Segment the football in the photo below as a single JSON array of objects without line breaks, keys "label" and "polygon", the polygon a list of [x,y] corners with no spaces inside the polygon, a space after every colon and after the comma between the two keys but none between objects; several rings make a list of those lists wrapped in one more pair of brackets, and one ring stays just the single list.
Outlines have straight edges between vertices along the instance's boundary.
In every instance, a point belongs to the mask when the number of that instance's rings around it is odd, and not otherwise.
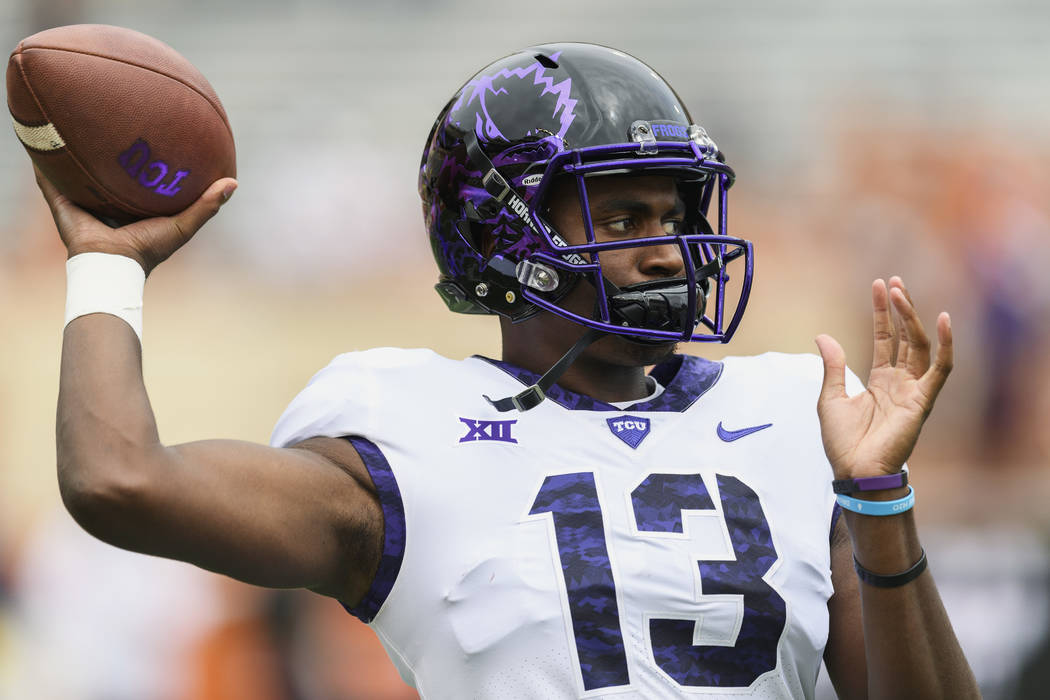
[{"label": "football", "polygon": [[37,167],[67,197],[112,225],[179,212],[197,199],[214,180],[236,174],[234,141],[225,110],[209,82],[188,60],[158,39],[129,29],[104,25],[72,25],[45,30],[21,41],[10,56],[6,76],[8,102],[15,132]]}]

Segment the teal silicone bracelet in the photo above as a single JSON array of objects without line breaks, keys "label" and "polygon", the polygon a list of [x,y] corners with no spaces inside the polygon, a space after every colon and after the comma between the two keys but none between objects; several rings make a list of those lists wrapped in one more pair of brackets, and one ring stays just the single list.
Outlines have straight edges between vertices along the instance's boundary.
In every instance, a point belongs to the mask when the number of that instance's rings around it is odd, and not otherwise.
[{"label": "teal silicone bracelet", "polygon": [[873,501],[857,499],[840,493],[836,499],[838,504],[843,508],[860,514],[875,516],[885,516],[901,514],[911,509],[914,505],[915,499],[913,487],[909,485],[907,495],[897,500],[885,501]]}]

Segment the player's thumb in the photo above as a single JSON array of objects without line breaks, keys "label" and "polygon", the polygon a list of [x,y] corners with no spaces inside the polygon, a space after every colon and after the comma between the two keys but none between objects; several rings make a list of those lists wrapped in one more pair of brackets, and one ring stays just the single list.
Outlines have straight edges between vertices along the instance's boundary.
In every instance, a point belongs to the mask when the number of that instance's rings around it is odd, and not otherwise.
[{"label": "player's thumb", "polygon": [[823,361],[823,382],[820,394],[819,402],[846,396],[845,385],[845,352],[839,343],[830,336],[821,333],[815,340],[819,352]]},{"label": "player's thumb", "polygon": [[187,240],[212,217],[217,214],[219,210],[232,196],[238,185],[237,181],[232,178],[223,178],[213,183],[194,203],[174,217],[177,227]]}]

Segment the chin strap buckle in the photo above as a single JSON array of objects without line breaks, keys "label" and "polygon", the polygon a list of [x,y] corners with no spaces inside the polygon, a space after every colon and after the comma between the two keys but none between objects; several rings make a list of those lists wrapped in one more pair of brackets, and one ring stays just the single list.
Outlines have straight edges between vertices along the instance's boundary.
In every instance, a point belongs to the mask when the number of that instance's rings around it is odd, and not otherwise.
[{"label": "chin strap buckle", "polygon": [[564,373],[580,354],[591,344],[603,336],[606,332],[595,329],[588,329],[564,355],[533,385],[516,395],[494,401],[486,395],[482,395],[497,411],[504,412],[516,409],[520,412],[528,411],[543,402],[546,397],[546,392]]},{"label": "chin strap buckle", "polygon": [[482,395],[497,411],[504,412],[514,409],[523,412],[532,409],[541,403],[546,397],[544,390],[537,385],[533,385],[516,395],[494,401],[486,395]]}]

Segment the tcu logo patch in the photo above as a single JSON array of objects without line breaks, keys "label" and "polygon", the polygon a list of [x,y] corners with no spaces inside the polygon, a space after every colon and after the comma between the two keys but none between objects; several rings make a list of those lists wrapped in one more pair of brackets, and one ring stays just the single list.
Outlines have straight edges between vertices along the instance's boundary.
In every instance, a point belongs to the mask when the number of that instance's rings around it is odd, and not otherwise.
[{"label": "tcu logo patch", "polygon": [[627,416],[606,419],[611,433],[635,450],[650,432],[650,420],[646,418]]},{"label": "tcu logo patch", "polygon": [[518,420],[488,421],[460,417],[459,419],[467,428],[467,433],[459,439],[459,443],[475,441],[496,441],[516,444],[518,441],[512,437],[511,428]]}]

